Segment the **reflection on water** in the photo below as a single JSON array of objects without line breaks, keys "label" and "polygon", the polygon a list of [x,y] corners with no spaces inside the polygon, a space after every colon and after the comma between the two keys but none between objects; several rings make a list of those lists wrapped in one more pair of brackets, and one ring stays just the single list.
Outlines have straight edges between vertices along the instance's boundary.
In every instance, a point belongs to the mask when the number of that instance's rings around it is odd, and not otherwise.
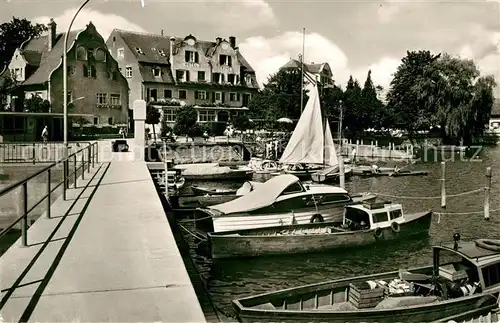
[{"label": "reflection on water", "polygon": [[[446,169],[447,206],[444,211],[440,206],[441,164],[432,162],[403,165],[411,169],[424,169],[429,171],[429,176],[403,177],[354,178],[345,185],[350,192],[358,192],[369,191],[381,194],[381,198],[397,203],[402,203],[406,213],[421,211],[429,209],[446,214],[435,214],[428,238],[418,238],[410,240],[393,242],[393,244],[379,245],[341,252],[337,251],[326,253],[233,260],[220,260],[213,262],[207,255],[206,248],[201,244],[196,243],[189,234],[183,235],[191,248],[190,252],[216,306],[228,316],[234,316],[231,300],[242,297],[275,290],[346,277],[427,265],[432,263],[431,245],[451,242],[454,232],[460,232],[463,239],[491,238],[500,240],[500,212],[491,212],[491,221],[485,221],[481,212],[483,210],[484,192],[479,192],[469,195],[454,197],[450,195],[485,187],[485,167],[491,167],[493,171],[491,195],[491,210],[500,210],[500,159],[500,147],[483,151],[479,161],[461,161],[459,157],[452,160],[448,153]],[[216,187],[239,187],[241,183],[224,184],[214,183],[196,183],[202,185]],[[382,166],[394,166],[393,162],[377,163]],[[477,214],[457,214],[457,213],[478,212]],[[427,197],[422,200],[415,197]],[[256,178],[262,180],[266,178]]]}]

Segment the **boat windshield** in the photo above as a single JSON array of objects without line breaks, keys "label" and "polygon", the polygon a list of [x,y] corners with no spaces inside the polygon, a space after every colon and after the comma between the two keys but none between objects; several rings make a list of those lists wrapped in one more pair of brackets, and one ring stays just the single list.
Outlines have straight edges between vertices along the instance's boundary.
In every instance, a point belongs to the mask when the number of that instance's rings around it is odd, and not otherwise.
[{"label": "boat windshield", "polygon": [[303,192],[304,190],[303,186],[302,185],[299,181],[296,182],[291,184],[286,188],[285,188],[281,194],[282,195],[297,193]]},{"label": "boat windshield", "polygon": [[347,207],[345,208],[344,219],[344,224],[350,225],[353,224],[360,227],[362,226],[369,225],[370,221],[369,216],[369,214],[362,210],[355,208]]},{"label": "boat windshield", "polygon": [[439,266],[439,276],[452,281],[465,280],[471,283],[479,282],[479,274],[476,266],[468,260],[458,253],[454,252],[450,250],[441,249],[439,252],[438,259],[437,259]]}]

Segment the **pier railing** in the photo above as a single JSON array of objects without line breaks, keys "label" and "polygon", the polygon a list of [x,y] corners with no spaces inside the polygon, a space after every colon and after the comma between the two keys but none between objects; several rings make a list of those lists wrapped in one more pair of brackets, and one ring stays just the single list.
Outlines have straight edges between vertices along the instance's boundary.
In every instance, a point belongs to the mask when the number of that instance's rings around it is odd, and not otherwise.
[{"label": "pier railing", "polygon": [[[0,191],[0,198],[21,188],[20,197],[18,200],[20,211],[16,220],[12,222],[0,232],[0,239],[5,235],[19,223],[21,228],[21,242],[22,246],[27,246],[28,214],[45,201],[46,205],[46,215],[49,219],[51,215],[52,194],[62,185],[63,189],[63,199],[67,200],[67,191],[72,183],[73,188],[77,188],[77,181],[79,173],[82,179],[85,179],[85,172],[89,173],[91,168],[98,162],[98,143],[90,144],[83,148],[42,169],[22,180],[8,186]],[[47,174],[46,189],[46,193],[37,200],[35,200],[31,206],[28,206],[28,182],[42,174]],[[62,180],[55,184],[51,181],[53,173],[61,169],[55,169],[62,165]]]},{"label": "pier railing", "polygon": [[[34,164],[39,163],[52,163],[57,162],[65,156],[66,150],[66,146],[61,142],[10,142],[6,143],[0,143],[0,163],[30,163]],[[89,142],[69,142],[67,148],[70,154],[92,144]]]}]

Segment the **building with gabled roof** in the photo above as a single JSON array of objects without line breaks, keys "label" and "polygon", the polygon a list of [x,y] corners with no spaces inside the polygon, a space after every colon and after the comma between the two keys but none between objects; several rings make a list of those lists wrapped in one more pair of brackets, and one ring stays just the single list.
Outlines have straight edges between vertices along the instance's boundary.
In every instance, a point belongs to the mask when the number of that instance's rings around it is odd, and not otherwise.
[{"label": "building with gabled roof", "polygon": [[493,104],[489,122],[489,131],[490,131],[496,134],[500,134],[500,98],[495,98]]},{"label": "building with gabled roof", "polygon": [[[198,118],[199,122],[214,121],[227,121],[233,116],[248,110],[247,106],[253,94],[257,93],[258,85],[255,72],[239,51],[236,45],[236,37],[231,37],[227,40],[217,37],[215,41],[199,40],[191,34],[185,37],[172,37],[159,34],[143,33],[114,29],[107,41],[107,45],[114,58],[118,61],[122,74],[128,79],[130,90],[130,103],[138,99],[142,99],[155,105],[167,106],[175,100],[177,105],[182,104],[192,105],[198,110]],[[175,120],[175,105],[165,109],[167,120],[173,124]]]},{"label": "building with gabled roof", "polygon": [[[333,75],[330,67],[328,63],[313,63],[303,63],[304,69],[304,75],[305,81],[319,83],[325,86],[333,86],[334,84]],[[287,63],[283,65],[280,69],[299,70],[301,69],[301,61],[291,58]]]},{"label": "building with gabled roof", "polygon": [[[3,103],[9,111],[5,112],[0,121],[0,131],[7,134],[23,128],[30,134],[35,134],[34,139],[39,140],[36,135],[40,133],[44,126],[48,123],[50,139],[62,139],[63,97],[63,71],[62,56],[65,33],[57,33],[56,24],[52,19],[48,25],[48,34],[27,40],[15,51],[9,64],[0,76],[4,80],[9,77],[15,84],[15,88],[9,96]],[[68,67],[68,90],[69,116],[91,123],[103,125],[128,124],[128,82],[119,72],[118,64],[109,53],[103,38],[97,31],[91,21],[83,30],[69,32],[67,53]],[[24,100],[33,96],[37,96],[50,102],[50,110],[34,114],[32,119],[24,106]]]}]

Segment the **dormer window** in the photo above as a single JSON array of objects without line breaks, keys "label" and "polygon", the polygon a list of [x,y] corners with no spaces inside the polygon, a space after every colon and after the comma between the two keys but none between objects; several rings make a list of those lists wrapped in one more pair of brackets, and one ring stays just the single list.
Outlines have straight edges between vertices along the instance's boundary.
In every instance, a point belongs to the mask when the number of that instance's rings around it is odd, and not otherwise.
[{"label": "dormer window", "polygon": [[117,52],[118,59],[123,59],[124,57],[124,48],[119,48]]},{"label": "dormer window", "polygon": [[11,70],[11,76],[17,81],[22,81],[24,80],[23,75],[23,68],[16,68]]},{"label": "dormer window", "polygon": [[137,47],[135,48],[138,54],[144,55],[145,54],[141,48]]},{"label": "dormer window", "polygon": [[228,83],[235,85],[239,84],[239,75],[235,74],[228,74]]},{"label": "dormer window", "polygon": [[214,83],[221,84],[225,82],[224,75],[225,74],[219,73],[213,73],[212,76],[212,82]]},{"label": "dormer window", "polygon": [[86,49],[82,46],[78,46],[76,50],[76,59],[82,61],[88,60],[87,59],[87,53]]},{"label": "dormer window", "polygon": [[158,52],[161,56],[166,57],[166,52],[165,54],[164,50],[160,50],[162,49],[158,50]]},{"label": "dormer window", "polygon": [[89,60],[93,58],[94,58],[94,50],[93,48],[89,48],[87,51],[87,59]]},{"label": "dormer window", "polygon": [[232,66],[232,57],[228,55],[224,55],[223,54],[219,55],[219,63],[222,67],[224,65],[227,66]]},{"label": "dormer window", "polygon": [[246,86],[251,86],[253,85],[252,78],[250,75],[246,75],[245,78],[245,83],[248,85]]},{"label": "dormer window", "polygon": [[152,46],[151,51],[156,52],[157,50],[157,49],[153,47]]},{"label": "dormer window", "polygon": [[161,77],[161,69],[157,67],[155,68],[153,68],[153,75],[156,77]]},{"label": "dormer window", "polygon": [[198,63],[199,61],[199,56],[198,52],[192,51],[185,50],[185,62]]},{"label": "dormer window", "polygon": [[99,48],[96,51],[95,57],[96,61],[102,62],[106,62],[106,52],[104,50]]}]

